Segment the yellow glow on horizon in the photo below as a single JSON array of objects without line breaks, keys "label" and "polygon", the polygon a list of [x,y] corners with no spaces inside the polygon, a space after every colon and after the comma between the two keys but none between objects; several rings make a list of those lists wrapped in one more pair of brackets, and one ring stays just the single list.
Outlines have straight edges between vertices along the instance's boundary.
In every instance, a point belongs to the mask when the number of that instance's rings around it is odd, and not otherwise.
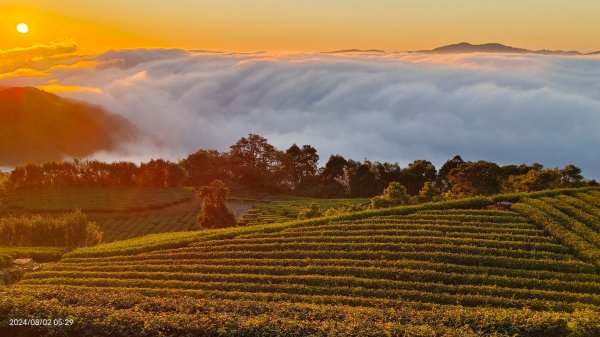
[{"label": "yellow glow on horizon", "polygon": [[[381,49],[391,51],[407,51],[433,48],[448,44],[462,42],[481,43],[494,42],[530,49],[555,49],[589,51],[600,50],[600,22],[596,15],[600,10],[600,3],[596,0],[581,0],[576,7],[570,2],[540,0],[520,1],[515,0],[493,1],[457,0],[453,1],[425,0],[417,2],[406,0],[379,0],[368,2],[357,0],[304,1],[286,0],[259,0],[251,2],[240,0],[209,0],[205,1],[173,0],[168,2],[153,0],[105,1],[77,0],[47,1],[43,0],[9,0],[13,5],[0,5],[0,49],[7,49],[68,38],[76,41],[83,53],[97,53],[112,49],[135,48],[173,48],[242,51],[318,52],[345,49]],[[25,34],[3,36],[3,25],[8,24],[13,31],[18,22],[27,22],[40,28]]]},{"label": "yellow glow on horizon", "polygon": [[81,92],[85,92],[97,94],[102,93],[102,91],[100,88],[90,87],[86,87],[75,85],[64,85],[54,82],[46,84],[37,86],[38,89],[53,93],[66,93]]},{"label": "yellow glow on horizon", "polygon": [[[14,5],[0,5],[0,50],[30,47],[37,44],[46,44],[63,39],[72,39],[80,46],[80,52],[84,54],[103,52],[112,49],[138,48],[162,46],[167,44],[153,38],[149,38],[123,29],[118,26],[104,23],[100,20],[95,21],[59,12],[44,9],[36,6]],[[31,26],[40,27],[44,29],[29,29],[25,35],[14,29],[20,24],[25,22]],[[15,34],[5,34],[10,31]]]},{"label": "yellow glow on horizon", "polygon": [[24,34],[28,33],[29,32],[29,28],[27,24],[23,23],[19,23],[16,28],[19,33]]}]

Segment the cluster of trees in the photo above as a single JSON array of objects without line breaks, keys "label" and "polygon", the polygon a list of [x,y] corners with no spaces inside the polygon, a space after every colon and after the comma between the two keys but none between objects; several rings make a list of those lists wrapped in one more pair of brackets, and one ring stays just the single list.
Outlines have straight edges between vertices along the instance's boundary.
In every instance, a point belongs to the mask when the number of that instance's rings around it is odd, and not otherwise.
[{"label": "cluster of trees", "polygon": [[39,215],[15,217],[15,216],[0,218],[0,246],[53,246],[62,247],[67,246],[72,247],[91,246],[101,242],[102,234],[98,226],[94,223],[89,221],[85,215],[79,211],[66,214],[55,216],[47,216]]},{"label": "cluster of trees", "polygon": [[250,135],[241,139],[226,153],[215,151],[200,150],[180,162],[190,175],[189,185],[203,186],[218,178],[237,188],[244,187],[250,191],[266,193],[291,193],[303,196],[332,198],[349,197],[372,197],[381,194],[390,183],[396,182],[405,188],[409,197],[418,197],[412,201],[430,201],[442,195],[448,198],[455,198],[502,193],[525,192],[547,189],[596,185],[598,182],[584,180],[578,167],[569,164],[562,169],[548,169],[539,164],[527,165],[508,165],[502,166],[488,161],[466,162],[459,156],[449,159],[438,171],[432,163],[426,160],[417,160],[402,168],[398,163],[374,162],[367,160],[360,162],[345,158],[339,155],[332,155],[323,167],[318,167],[319,157],[315,148],[309,145],[300,147],[295,144],[285,151],[280,151],[270,144],[262,136]]},{"label": "cluster of trees", "polygon": [[59,188],[96,187],[173,187],[180,186],[188,180],[188,174],[179,164],[159,159],[137,165],[130,162],[107,163],[98,161],[75,161],[55,162],[40,164],[29,164],[16,167],[11,173],[5,184],[6,190],[20,190]]},{"label": "cluster of trees", "polygon": [[496,163],[484,161],[470,162],[464,162],[459,155],[450,160],[439,170],[439,182],[448,198],[456,198],[480,195],[491,195],[501,193],[530,192],[548,189],[588,186],[599,186],[595,180],[585,180],[581,174],[581,169],[571,164],[567,165],[563,169],[553,168],[545,168],[541,165],[536,163],[532,165],[510,165],[500,166]]},{"label": "cluster of trees", "polygon": [[597,182],[584,180],[578,167],[569,164],[562,169],[548,169],[539,164],[527,165],[500,165],[488,161],[466,162],[459,156],[449,159],[439,170],[428,160],[417,160],[402,168],[398,163],[359,161],[332,154],[323,167],[318,167],[319,157],[315,148],[309,145],[298,146],[294,144],[285,151],[279,150],[259,135],[251,134],[240,139],[226,152],[211,150],[199,150],[177,163],[170,162],[160,159],[139,165],[123,162],[109,164],[96,161],[52,163],[41,165],[27,165],[18,167],[11,173],[6,185],[9,190],[52,187],[105,186],[117,187],[128,186],[156,187],[189,186],[199,188],[217,180],[225,182],[234,192],[269,193],[285,193],[303,196],[331,198],[352,197],[373,197],[381,194],[391,183],[396,182],[404,187],[409,197],[418,197],[420,201],[430,200],[439,195],[449,198],[454,198],[502,193],[522,192],[597,184]]}]

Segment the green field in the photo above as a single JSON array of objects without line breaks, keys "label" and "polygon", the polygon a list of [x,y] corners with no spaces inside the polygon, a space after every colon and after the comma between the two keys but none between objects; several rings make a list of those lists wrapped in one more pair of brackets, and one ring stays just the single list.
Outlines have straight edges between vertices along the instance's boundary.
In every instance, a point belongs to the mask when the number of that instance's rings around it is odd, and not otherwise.
[{"label": "green field", "polygon": [[[0,310],[3,324],[11,317],[71,317],[78,323],[60,330],[46,327],[21,329],[31,335],[57,332],[80,336],[95,336],[109,328],[113,336],[194,335],[217,336],[592,336],[600,335],[600,288],[598,226],[600,222],[600,192],[592,188],[520,198],[511,211],[494,210],[491,198],[477,198],[359,212],[308,220],[216,230],[159,234],[72,251],[59,262],[25,275],[24,280],[1,291]],[[12,330],[4,324],[0,332]]]},{"label": "green field", "polygon": [[185,188],[152,189],[134,188],[113,189],[103,188],[83,188],[81,189],[57,190],[39,190],[16,192],[9,193],[4,202],[7,208],[27,212],[68,212],[79,209],[85,212],[130,212],[160,209],[190,201],[194,195],[193,189]]},{"label": "green field", "polygon": [[157,211],[142,212],[126,214],[94,214],[90,216],[91,220],[96,222],[103,232],[102,242],[104,243],[133,238],[150,234],[172,232],[188,231],[196,228],[196,219],[198,215],[200,206],[199,204],[189,204],[182,207],[172,208],[168,208]]},{"label": "green field", "polygon": [[239,221],[240,225],[257,225],[296,220],[300,211],[312,204],[317,204],[320,210],[324,213],[330,209],[335,209],[353,207],[357,210],[363,210],[367,208],[370,203],[370,199],[321,199],[309,198],[287,197],[279,197],[278,199],[270,200],[259,200],[255,204]]},{"label": "green field", "polygon": [[187,231],[195,227],[196,220],[200,207],[200,201],[194,197],[194,190],[186,188],[151,189],[131,188],[119,189],[83,188],[81,189],[19,192],[9,194],[2,203],[5,211],[18,215],[36,213],[47,214],[69,212],[76,209],[80,209],[101,228],[103,235],[103,243],[143,236],[149,234],[166,232]]}]

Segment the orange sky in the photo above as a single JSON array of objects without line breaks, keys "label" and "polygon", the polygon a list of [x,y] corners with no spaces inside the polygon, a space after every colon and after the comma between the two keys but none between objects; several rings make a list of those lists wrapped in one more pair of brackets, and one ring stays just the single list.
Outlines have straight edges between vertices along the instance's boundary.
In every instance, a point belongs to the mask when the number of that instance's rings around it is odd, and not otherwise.
[{"label": "orange sky", "polygon": [[[583,51],[600,50],[600,0],[580,0],[576,2],[557,0],[500,1],[492,0],[414,1],[392,0],[302,0],[221,0],[209,1],[187,0],[106,0],[102,1],[70,0],[51,1],[43,0],[0,1],[0,49],[30,46],[36,43],[47,43],[64,38],[75,40],[83,53],[93,53],[115,48],[170,47],[243,51],[258,50],[287,51],[322,51],[352,48],[396,50],[427,49],[446,44],[467,41],[475,43],[496,42],[532,49],[575,49]],[[15,28],[20,21],[30,25],[30,34],[18,34]]]}]

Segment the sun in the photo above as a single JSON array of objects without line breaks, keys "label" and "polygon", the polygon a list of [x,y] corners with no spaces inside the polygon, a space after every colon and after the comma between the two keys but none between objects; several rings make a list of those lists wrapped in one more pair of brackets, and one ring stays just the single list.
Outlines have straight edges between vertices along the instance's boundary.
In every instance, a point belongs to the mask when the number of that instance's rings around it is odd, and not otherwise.
[{"label": "sun", "polygon": [[22,34],[26,34],[29,30],[29,28],[27,24],[23,23],[19,23],[17,26],[17,31]]}]

